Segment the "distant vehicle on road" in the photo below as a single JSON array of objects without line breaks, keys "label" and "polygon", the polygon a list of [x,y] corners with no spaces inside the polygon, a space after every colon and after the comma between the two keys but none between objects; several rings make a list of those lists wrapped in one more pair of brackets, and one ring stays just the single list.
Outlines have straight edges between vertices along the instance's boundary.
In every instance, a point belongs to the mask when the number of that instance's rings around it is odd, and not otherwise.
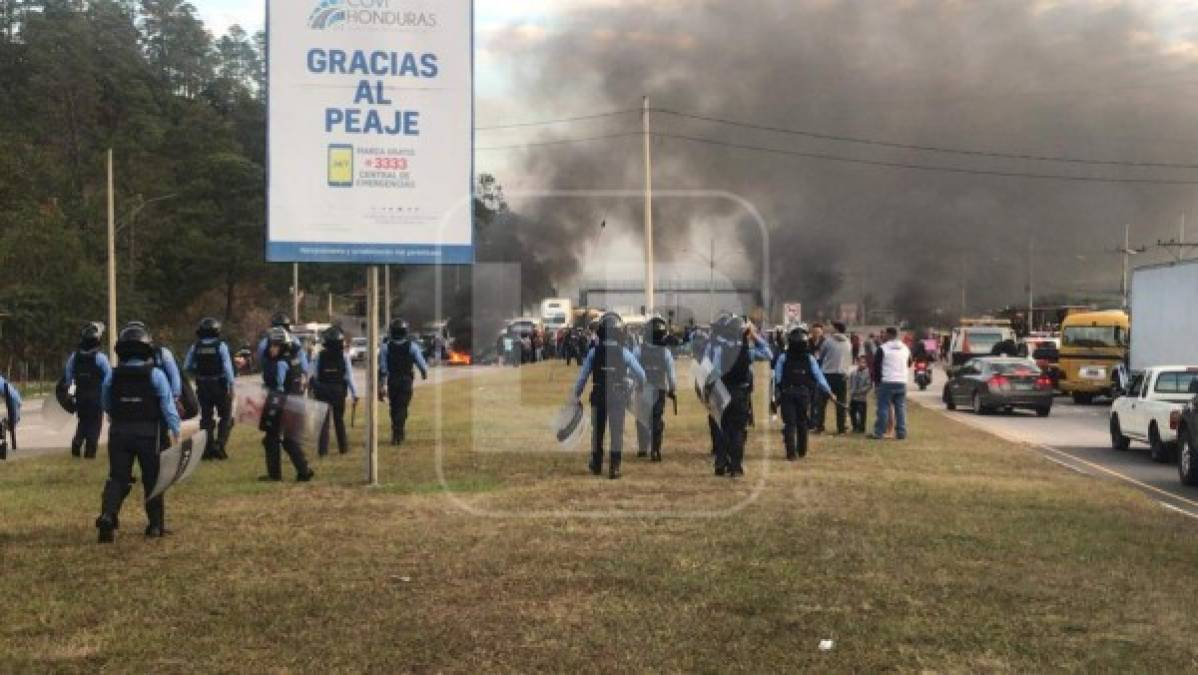
[{"label": "distant vehicle on road", "polygon": [[1061,378],[1058,386],[1062,392],[1073,397],[1077,404],[1089,404],[1098,396],[1111,396],[1116,389],[1115,376],[1115,367],[1126,359],[1128,353],[1129,317],[1121,309],[1073,314],[1067,317],[1062,324],[1062,341],[1060,351]]},{"label": "distant vehicle on road", "polygon": [[1198,347],[1193,339],[1198,333],[1198,314],[1193,309],[1198,306],[1198,260],[1175,263],[1137,268],[1132,275],[1130,291],[1130,350],[1129,369],[1133,372],[1143,371],[1148,368],[1173,363],[1198,363]]},{"label": "distant vehicle on road", "polygon": [[1152,460],[1163,463],[1173,459],[1183,410],[1198,391],[1198,366],[1162,366],[1150,368],[1133,376],[1127,394],[1115,399],[1110,414],[1110,430],[1112,447],[1117,450],[1127,450],[1133,440],[1148,444]]},{"label": "distant vehicle on road", "polygon": [[566,298],[546,298],[541,305],[541,321],[547,333],[554,334],[560,329],[568,327],[572,324],[574,311],[572,301]]},{"label": "distant vehicle on road", "polygon": [[951,376],[954,370],[970,360],[991,354],[995,346],[1004,341],[1014,341],[1016,336],[1008,321],[997,319],[963,319],[961,325],[953,329],[948,354],[945,361],[946,372]]},{"label": "distant vehicle on road", "polygon": [[351,340],[349,348],[349,355],[352,362],[357,362],[364,361],[368,356],[367,352],[368,340],[366,337],[356,337]]},{"label": "distant vehicle on road", "polygon": [[1046,417],[1051,413],[1054,393],[1051,381],[1030,359],[1003,357],[984,357],[970,360],[956,370],[944,387],[942,398],[947,410],[955,410],[960,406],[968,406],[977,414],[986,414],[998,410],[1031,409],[1039,416]]},{"label": "distant vehicle on road", "polygon": [[1023,339],[1019,343],[1020,355],[1030,358],[1036,362],[1038,367],[1052,379],[1055,389],[1060,379],[1060,369],[1059,365],[1061,340],[1057,334],[1033,334]]}]

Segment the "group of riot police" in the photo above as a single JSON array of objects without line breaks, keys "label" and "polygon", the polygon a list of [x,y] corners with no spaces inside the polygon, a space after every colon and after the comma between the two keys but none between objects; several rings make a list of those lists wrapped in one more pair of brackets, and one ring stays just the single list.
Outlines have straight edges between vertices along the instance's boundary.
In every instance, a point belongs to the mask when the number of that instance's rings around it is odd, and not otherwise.
[{"label": "group of riot police", "polygon": [[[109,471],[101,496],[101,512],[95,523],[100,543],[114,542],[122,504],[134,485],[133,465],[138,464],[146,496],[147,538],[167,535],[164,497],[148,498],[158,480],[160,452],[180,442],[181,421],[200,416],[200,429],[206,433],[202,459],[227,460],[227,444],[233,424],[235,373],[229,349],[221,335],[222,324],[214,318],[201,319],[181,370],[170,348],[155,343],[144,322],[131,321],[120,330],[115,347],[118,362],[113,366],[101,347],[105,326],[91,322],[83,328],[77,349],[69,355],[54,397],[78,419],[71,445],[72,456],[95,459],[105,412],[109,419]],[[305,456],[299,424],[285,422],[288,415],[303,417],[306,394],[328,405],[317,443],[318,455],[327,456],[333,429],[340,454],[349,452],[345,420],[346,400],[359,401],[343,330],[335,325],[321,335],[322,351],[310,362],[303,344],[292,332],[290,319],[281,312],[272,317],[271,326],[258,345],[257,357],[265,390],[259,425],[265,454],[266,473],[260,481],[282,480],[281,454],[286,453],[294,467],[297,481],[308,482],[316,475]],[[402,444],[416,368],[425,379],[429,370],[418,344],[408,336],[408,324],[399,318],[389,325],[388,339],[380,348],[380,375],[386,385],[379,395],[390,399],[393,445]],[[17,389],[0,377],[0,391],[7,408],[0,416],[0,451],[6,452],[20,417],[21,398]],[[184,372],[195,380],[194,389]]]},{"label": "group of riot police", "polygon": [[[806,325],[797,325],[789,329],[783,352],[775,358],[768,343],[745,318],[724,313],[713,323],[709,332],[698,333],[692,343],[694,360],[704,365],[705,380],[698,384],[703,402],[718,400],[718,405],[707,405],[715,476],[744,476],[743,460],[748,428],[752,423],[753,362],[772,361],[772,391],[775,404],[781,411],[784,424],[782,433],[789,462],[807,455],[808,416],[813,398],[820,392],[840,406],[811,351]],[[573,389],[573,398],[580,401],[589,379],[593,381],[590,396],[592,427],[590,470],[594,475],[602,475],[605,434],[609,439],[608,477],[615,479],[621,476],[622,438],[626,408],[644,411],[638,417],[638,454],[661,462],[665,399],[676,399],[676,374],[666,321],[656,316],[647,321],[642,345],[632,348],[620,315],[607,312],[590,328],[594,334]]]}]

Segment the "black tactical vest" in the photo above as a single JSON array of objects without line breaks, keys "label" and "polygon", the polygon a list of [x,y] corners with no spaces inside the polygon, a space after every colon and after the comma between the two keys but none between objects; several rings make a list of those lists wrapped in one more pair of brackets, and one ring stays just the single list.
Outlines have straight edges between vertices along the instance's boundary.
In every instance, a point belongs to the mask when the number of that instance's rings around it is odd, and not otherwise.
[{"label": "black tactical vest", "polygon": [[121,365],[113,370],[110,394],[112,406],[110,413],[113,431],[156,437],[163,418],[158,394],[153,384],[154,364],[137,365]]},{"label": "black tactical vest", "polygon": [[221,343],[217,341],[208,342],[203,340],[196,343],[193,349],[193,359],[197,378],[206,379],[224,378],[223,360],[221,356]]},{"label": "black tactical vest", "polygon": [[323,350],[318,357],[317,370],[317,381],[324,393],[335,398],[339,395],[340,399],[344,399],[348,388],[345,380],[347,371],[345,365],[344,353],[340,351]]},{"label": "black tactical vest", "polygon": [[302,393],[303,378],[301,365],[298,357],[289,349],[275,359],[267,358],[263,372],[264,382],[270,390],[278,389],[277,363],[282,362],[287,365],[283,387],[284,392],[291,394]]},{"label": "black tactical vest", "polygon": [[394,378],[404,378],[413,379],[415,363],[411,353],[412,342],[409,338],[401,341],[389,341],[388,348],[387,366],[389,379]]},{"label": "black tactical vest", "polygon": [[662,346],[646,344],[642,346],[640,362],[645,372],[648,384],[659,390],[664,390],[668,388],[667,349]]},{"label": "black tactical vest", "polygon": [[622,345],[615,341],[605,341],[594,347],[595,357],[593,363],[593,390],[598,392],[623,391],[627,386],[627,365],[624,358]]},{"label": "black tactical vest", "polygon": [[[750,386],[752,381],[751,365],[752,363],[749,349],[747,343],[741,342],[735,361],[722,378],[725,385],[730,388],[742,388]],[[736,347],[732,345],[724,348],[720,358],[723,359]]]},{"label": "black tactical vest", "polygon": [[814,389],[817,384],[811,368],[811,359],[808,353],[788,352],[783,367],[781,387],[785,389],[802,388]]},{"label": "black tactical vest", "polygon": [[76,389],[75,394],[77,400],[86,401],[99,401],[101,393],[103,374],[97,363],[97,352],[78,351],[75,355],[73,365],[73,376]]}]

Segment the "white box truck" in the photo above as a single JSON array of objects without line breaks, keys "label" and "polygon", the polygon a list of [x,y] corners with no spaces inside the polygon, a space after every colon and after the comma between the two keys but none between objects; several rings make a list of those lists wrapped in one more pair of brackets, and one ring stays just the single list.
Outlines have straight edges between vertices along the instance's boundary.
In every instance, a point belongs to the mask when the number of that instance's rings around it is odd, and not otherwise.
[{"label": "white box truck", "polygon": [[573,318],[573,309],[572,302],[565,298],[547,298],[541,302],[541,321],[547,334],[555,335],[559,329],[570,326]]},{"label": "white box truck", "polygon": [[1130,369],[1134,372],[1142,372],[1151,367],[1178,364],[1198,364],[1198,298],[1198,260],[1137,268],[1133,272],[1130,291]]}]

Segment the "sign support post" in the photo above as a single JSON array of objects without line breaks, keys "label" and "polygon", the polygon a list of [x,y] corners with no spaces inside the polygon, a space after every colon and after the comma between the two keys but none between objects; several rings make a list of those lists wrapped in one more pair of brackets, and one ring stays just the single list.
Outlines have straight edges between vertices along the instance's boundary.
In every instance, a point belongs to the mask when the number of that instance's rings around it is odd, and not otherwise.
[{"label": "sign support post", "polygon": [[366,381],[366,453],[365,479],[368,486],[378,486],[378,395],[380,390],[379,375],[379,331],[378,300],[378,266],[368,266],[367,299],[367,333],[368,351]]}]

